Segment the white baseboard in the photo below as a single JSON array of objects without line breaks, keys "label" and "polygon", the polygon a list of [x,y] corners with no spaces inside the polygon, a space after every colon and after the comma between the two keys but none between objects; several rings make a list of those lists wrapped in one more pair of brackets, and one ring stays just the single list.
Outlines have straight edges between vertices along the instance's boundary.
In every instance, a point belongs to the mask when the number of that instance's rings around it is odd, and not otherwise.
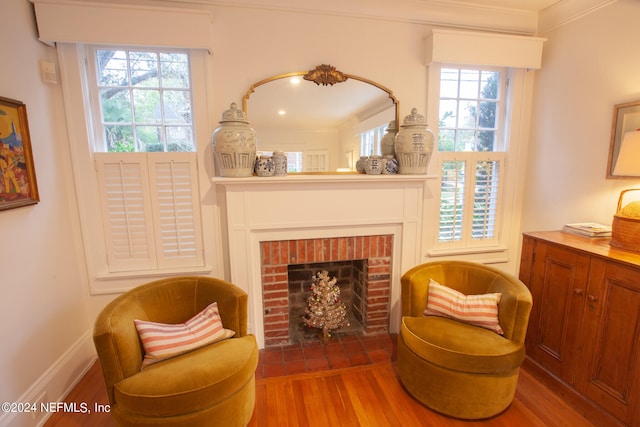
[{"label": "white baseboard", "polygon": [[[50,416],[51,412],[41,410],[41,402],[47,403],[52,402],[62,402],[69,393],[90,368],[97,358],[92,338],[92,330],[88,330],[57,360],[37,380],[15,403],[22,405],[27,404],[31,406],[28,412],[21,407],[19,412],[0,412],[0,427],[41,427]],[[38,412],[30,412],[34,408]],[[89,402],[93,408],[93,402]]]}]

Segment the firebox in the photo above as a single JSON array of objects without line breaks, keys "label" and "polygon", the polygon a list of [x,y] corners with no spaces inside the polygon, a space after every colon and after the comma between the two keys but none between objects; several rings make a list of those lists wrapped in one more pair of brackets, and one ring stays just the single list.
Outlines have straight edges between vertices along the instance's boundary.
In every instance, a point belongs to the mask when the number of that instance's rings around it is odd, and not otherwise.
[{"label": "firebox", "polygon": [[307,331],[301,321],[313,276],[320,270],[326,270],[338,280],[343,301],[347,307],[350,326],[335,332],[342,333],[376,334],[389,332],[391,269],[393,247],[393,235],[378,235],[260,242],[263,297],[265,347],[292,343],[315,338],[317,331]]}]

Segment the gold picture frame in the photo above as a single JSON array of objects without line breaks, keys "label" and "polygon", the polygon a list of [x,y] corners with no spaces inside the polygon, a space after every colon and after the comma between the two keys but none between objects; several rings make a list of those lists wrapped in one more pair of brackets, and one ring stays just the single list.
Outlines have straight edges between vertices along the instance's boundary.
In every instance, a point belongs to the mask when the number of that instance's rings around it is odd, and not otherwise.
[{"label": "gold picture frame", "polygon": [[624,178],[631,178],[638,179],[637,176],[618,175],[614,174],[616,164],[622,143],[622,138],[626,132],[632,131],[640,129],[640,100],[628,102],[614,105],[611,135],[607,168],[607,178],[619,179]]},{"label": "gold picture frame", "polygon": [[39,196],[32,154],[26,107],[25,103],[8,98],[0,97],[0,211],[39,203]]}]

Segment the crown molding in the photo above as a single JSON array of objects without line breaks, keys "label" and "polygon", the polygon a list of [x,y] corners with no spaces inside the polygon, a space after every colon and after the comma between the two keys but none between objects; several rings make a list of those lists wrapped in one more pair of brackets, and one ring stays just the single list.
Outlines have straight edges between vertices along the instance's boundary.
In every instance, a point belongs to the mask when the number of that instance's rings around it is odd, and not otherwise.
[{"label": "crown molding", "polygon": [[[559,0],[551,6],[541,11],[519,9],[514,6],[505,7],[487,4],[482,5],[468,0],[301,0],[81,0],[76,3],[94,3],[160,5],[182,5],[217,6],[328,15],[422,24],[452,28],[509,33],[523,35],[542,35],[612,3],[618,0]],[[28,0],[37,4],[40,0]],[[48,0],[54,3],[62,0]]]},{"label": "crown molding", "polygon": [[231,7],[330,15],[390,21],[405,22],[466,29],[503,32],[526,35],[536,34],[538,18],[537,12],[473,4],[455,1],[427,0],[326,0],[320,1],[314,0],[165,0],[174,3],[212,5]]},{"label": "crown molding", "polygon": [[552,6],[544,10],[540,11],[539,15],[538,32],[539,35],[544,35],[568,23],[580,18],[601,8],[616,2],[618,0],[563,0],[556,3]]}]

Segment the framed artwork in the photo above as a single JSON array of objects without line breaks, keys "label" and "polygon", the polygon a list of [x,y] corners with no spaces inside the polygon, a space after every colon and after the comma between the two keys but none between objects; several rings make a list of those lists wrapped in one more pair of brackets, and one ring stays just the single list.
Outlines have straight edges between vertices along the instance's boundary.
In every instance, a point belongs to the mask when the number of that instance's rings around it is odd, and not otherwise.
[{"label": "framed artwork", "polygon": [[26,108],[25,104],[16,100],[0,97],[0,211],[38,203],[39,197],[33,160]]},{"label": "framed artwork", "polygon": [[[632,144],[637,144],[640,137],[640,105],[640,100],[614,105],[613,114],[611,137],[607,170],[607,178],[633,178],[638,179],[638,175],[627,172],[628,167],[624,166],[619,156],[624,144],[627,151]],[[625,158],[625,163],[631,159]]]}]

